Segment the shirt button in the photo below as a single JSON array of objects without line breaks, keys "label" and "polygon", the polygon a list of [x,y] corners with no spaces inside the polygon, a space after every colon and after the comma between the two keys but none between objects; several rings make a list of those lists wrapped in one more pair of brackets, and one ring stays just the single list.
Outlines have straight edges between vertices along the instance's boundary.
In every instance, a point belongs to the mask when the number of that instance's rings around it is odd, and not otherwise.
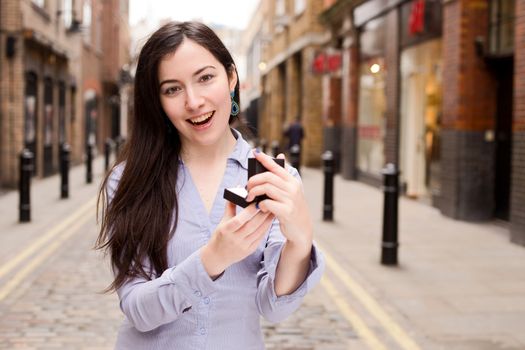
[{"label": "shirt button", "polygon": [[203,326],[201,329],[200,327],[200,334],[202,335],[206,334],[206,330]]},{"label": "shirt button", "polygon": [[195,291],[194,293],[197,297],[201,297],[202,295],[200,291]]},{"label": "shirt button", "polygon": [[210,298],[209,297],[205,297],[204,299],[204,303],[207,304],[211,303],[210,302]]}]

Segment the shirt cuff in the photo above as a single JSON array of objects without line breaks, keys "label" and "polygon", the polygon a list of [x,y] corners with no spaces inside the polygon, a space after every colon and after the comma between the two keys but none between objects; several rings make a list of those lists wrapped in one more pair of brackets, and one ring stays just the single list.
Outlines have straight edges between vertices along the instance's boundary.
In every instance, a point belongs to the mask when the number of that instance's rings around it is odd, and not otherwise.
[{"label": "shirt cuff", "polygon": [[319,251],[313,243],[311,252],[308,272],[306,277],[302,284],[293,292],[285,295],[277,296],[275,290],[275,281],[276,271],[280,256],[285,243],[283,241],[281,244],[270,246],[265,249],[264,255],[264,259],[266,267],[266,271],[268,274],[268,280],[270,287],[271,299],[276,305],[289,303],[299,298],[303,298],[306,294],[320,279],[322,272],[322,266],[318,263],[323,260]]},{"label": "shirt cuff", "polygon": [[174,284],[184,286],[188,291],[189,297],[194,303],[199,301],[203,298],[212,294],[217,290],[215,282],[223,276],[221,275],[213,281],[204,268],[200,255],[200,249],[193,253],[169,273],[168,278]]}]

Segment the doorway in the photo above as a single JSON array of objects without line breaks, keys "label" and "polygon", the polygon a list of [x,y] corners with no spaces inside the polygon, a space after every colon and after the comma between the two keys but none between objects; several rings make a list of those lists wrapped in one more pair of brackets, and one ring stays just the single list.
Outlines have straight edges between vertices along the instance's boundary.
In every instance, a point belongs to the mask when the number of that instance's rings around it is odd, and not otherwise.
[{"label": "doorway", "polygon": [[511,172],[512,139],[513,97],[513,79],[514,75],[513,58],[509,57],[504,59],[499,59],[492,64],[497,82],[497,99],[495,129],[495,154],[494,171],[495,177],[494,192],[494,216],[499,219],[505,220],[509,220],[510,184]]},{"label": "doorway", "polygon": [[401,55],[401,90],[400,113],[401,122],[400,139],[400,151],[401,178],[406,195],[411,198],[426,199],[432,201],[439,196],[440,188],[440,136],[442,105],[442,42],[440,38],[404,49]]}]

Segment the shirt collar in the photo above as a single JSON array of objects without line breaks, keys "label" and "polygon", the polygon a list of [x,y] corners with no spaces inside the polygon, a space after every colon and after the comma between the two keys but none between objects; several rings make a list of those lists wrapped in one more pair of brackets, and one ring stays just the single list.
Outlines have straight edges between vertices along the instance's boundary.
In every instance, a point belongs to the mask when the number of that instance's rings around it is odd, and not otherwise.
[{"label": "shirt collar", "polygon": [[231,128],[233,134],[236,139],[236,143],[233,151],[227,158],[237,161],[244,169],[248,170],[248,159],[250,155],[252,148],[248,142],[243,138],[240,132],[235,129]]},{"label": "shirt collar", "polygon": [[[250,152],[252,148],[248,142],[243,138],[241,133],[235,129],[231,128],[232,133],[236,139],[236,143],[234,149],[228,157],[228,159],[234,160],[238,163],[246,170],[248,169],[248,158],[250,158]],[[185,164],[180,156],[178,161],[180,165]]]}]

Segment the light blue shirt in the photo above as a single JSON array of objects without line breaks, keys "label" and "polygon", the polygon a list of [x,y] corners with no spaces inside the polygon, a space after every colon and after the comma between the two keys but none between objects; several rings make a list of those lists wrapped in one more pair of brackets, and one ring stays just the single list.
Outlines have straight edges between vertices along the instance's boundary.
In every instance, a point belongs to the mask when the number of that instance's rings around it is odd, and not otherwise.
[{"label": "light blue shirt", "polygon": [[[248,157],[253,157],[250,146],[235,129],[237,140],[235,148],[228,158],[226,170],[209,215],[205,208],[188,170],[180,160],[179,177],[177,183],[179,207],[179,219],[175,234],[168,244],[168,268],[157,278],[150,281],[143,278],[135,278],[128,281],[117,291],[125,318],[118,334],[116,349],[128,350],[177,349],[203,349],[232,350],[265,349],[260,323],[260,315],[271,322],[279,322],[295,311],[300,305],[305,294],[320,280],[324,267],[324,259],[314,244],[312,251],[309,271],[306,279],[298,289],[291,294],[277,297],[274,288],[276,269],[285,239],[281,233],[278,221],[274,220],[267,235],[255,252],[243,260],[228,267],[218,279],[212,280],[204,269],[198,250],[208,242],[224,214],[225,202],[222,196],[225,187],[246,186]],[[119,165],[110,176],[107,188],[111,200],[125,166]],[[299,178],[297,170],[290,167],[290,173]]]}]

